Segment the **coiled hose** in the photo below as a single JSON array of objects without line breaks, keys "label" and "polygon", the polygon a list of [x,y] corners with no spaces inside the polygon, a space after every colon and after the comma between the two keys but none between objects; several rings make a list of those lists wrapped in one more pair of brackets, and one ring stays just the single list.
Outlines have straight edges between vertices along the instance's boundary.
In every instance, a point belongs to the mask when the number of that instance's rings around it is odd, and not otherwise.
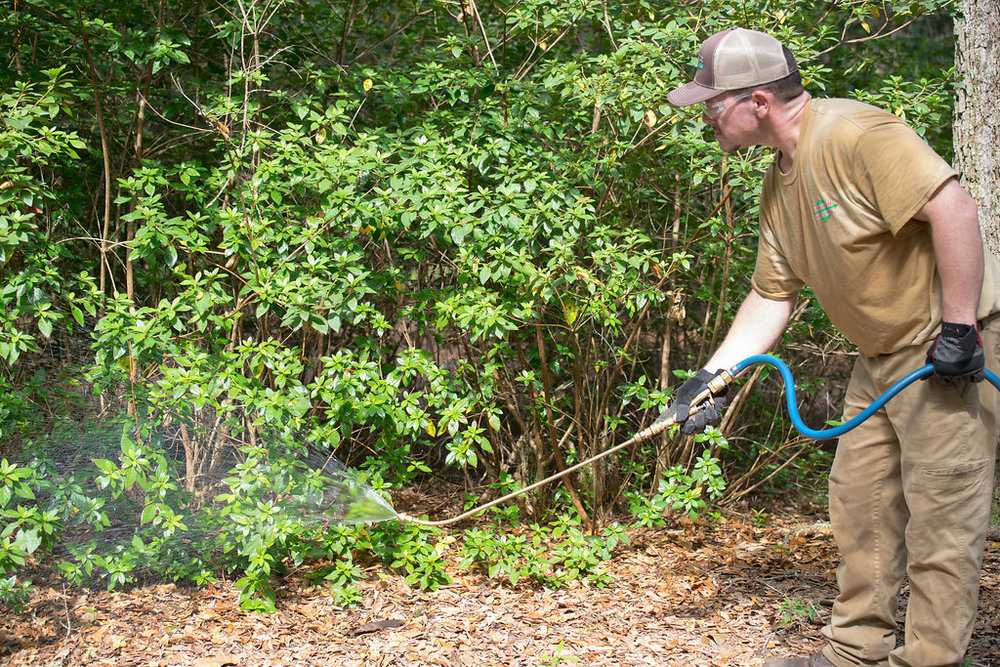
[{"label": "coiled hose", "polygon": [[[788,365],[773,355],[754,355],[740,362],[729,371],[733,377],[737,376],[752,364],[765,363],[775,367],[780,372],[785,386],[786,406],[794,427],[804,436],[815,439],[828,439],[838,437],[858,426],[881,408],[901,391],[915,381],[930,376],[933,372],[933,366],[928,364],[909,374],[897,382],[851,420],[834,427],[819,430],[813,429],[804,424],[797,408],[794,380]],[[985,379],[1000,391],[1000,377],[988,369],[985,372]]]},{"label": "coiled hose", "polygon": [[[720,392],[750,366],[762,363],[773,366],[780,372],[785,386],[786,406],[794,427],[804,436],[815,439],[830,439],[838,437],[858,426],[914,381],[933,375],[933,366],[928,364],[912,372],[897,382],[851,420],[830,428],[817,430],[809,427],[803,422],[797,406],[794,379],[788,366],[775,356],[764,354],[751,356],[727,370],[722,371],[709,385],[708,389],[693,399],[689,416],[704,407],[706,399]],[[451,518],[437,521],[422,520],[403,513],[397,513],[396,518],[401,521],[423,525],[440,527],[456,523],[480,512],[559,479],[598,460],[639,442],[656,436],[676,423],[676,419],[668,419],[653,424],[625,441],[546,478]],[[988,368],[985,372],[985,379],[1000,391],[1000,378]]]}]

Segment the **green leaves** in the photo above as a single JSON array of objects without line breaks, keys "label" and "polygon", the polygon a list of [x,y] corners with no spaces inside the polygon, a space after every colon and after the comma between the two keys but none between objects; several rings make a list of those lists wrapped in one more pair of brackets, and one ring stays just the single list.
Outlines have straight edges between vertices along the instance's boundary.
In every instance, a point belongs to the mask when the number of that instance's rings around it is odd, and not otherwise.
[{"label": "green leaves", "polygon": [[435,590],[441,585],[449,583],[451,580],[445,569],[445,563],[443,552],[451,538],[434,543],[433,539],[441,534],[441,530],[410,524],[403,524],[395,526],[375,528],[371,536],[371,548],[388,566],[401,572],[409,584],[416,585],[425,590]]},{"label": "green leaves", "polygon": [[515,530],[501,527],[473,528],[465,532],[461,552],[462,556],[461,567],[483,571],[490,579],[504,579],[513,587],[524,581],[541,584],[549,588],[557,589],[581,578],[591,585],[602,587],[609,583],[609,578],[602,566],[603,562],[611,558],[615,548],[628,542],[623,528],[615,523],[604,528],[599,535],[587,535],[579,529],[577,520],[559,516],[550,527],[535,524]]},{"label": "green leaves", "polygon": [[[155,21],[143,3],[118,3],[116,17],[95,18],[86,4],[40,2],[41,9],[87,30],[92,64],[75,34],[22,9],[0,16],[0,48],[15,65],[0,72],[0,436],[33,439],[39,411],[64,402],[52,384],[83,384],[108,405],[128,403],[130,418],[175,433],[171,456],[146,433],[126,433],[113,451],[89,455],[73,481],[58,482],[20,462],[0,464],[0,508],[10,529],[0,543],[0,570],[45,550],[66,521],[98,534],[109,525],[109,508],[127,504],[141,534],[115,554],[78,544],[62,570],[74,581],[99,573],[116,587],[147,563],[165,576],[204,581],[233,572],[247,607],[274,608],[271,578],[288,555],[303,560],[322,542],[268,495],[278,470],[255,468],[294,434],[350,455],[383,490],[446,478],[535,481],[555,471],[559,461],[582,460],[646,424],[667,399],[661,369],[694,367],[727,320],[753,266],[757,190],[771,156],[756,150],[723,157],[696,110],[671,107],[664,93],[691,76],[699,42],[740,13],[742,24],[776,33],[798,54],[809,89],[856,96],[896,110],[944,147],[952,76],[937,63],[949,41],[919,23],[887,40],[867,39],[892,22],[948,9],[952,3],[922,0],[885,15],[882,4],[852,0],[831,13],[802,1],[777,11],[770,5],[625,2],[605,14],[602,4],[543,0],[480,4],[476,15],[453,15],[459,5],[375,2],[360,14],[331,15],[323,4],[296,3],[294,12],[248,13],[227,0],[215,9],[166,5]],[[688,469],[687,446],[637,450],[567,479],[576,495],[550,487],[537,492],[538,511],[613,513],[623,478],[641,520],[655,523],[665,511],[697,512],[723,491],[722,439],[715,434],[695,441],[709,452]],[[576,576],[601,581],[599,563],[611,547],[563,525],[558,539],[538,528],[498,545],[475,536],[468,557],[496,578],[562,583]],[[379,526],[370,535],[385,564],[430,589],[446,579],[435,535]],[[200,473],[239,446],[251,449],[205,525],[186,511]],[[366,533],[339,536],[329,576],[345,604],[357,603],[351,548],[365,549]],[[217,562],[178,552],[169,538],[199,539],[222,524],[224,540],[199,546]],[[783,430],[766,425],[738,441],[755,443]],[[558,541],[542,566],[531,560],[545,541]],[[886,78],[878,68],[887,61],[909,69]],[[664,488],[648,488],[665,465]],[[63,500],[63,510],[41,505],[48,497]]]},{"label": "green leaves", "polygon": [[40,549],[47,549],[51,547],[63,526],[61,518],[56,511],[37,507],[35,488],[50,485],[38,479],[32,469],[19,466],[4,459],[0,461],[0,575],[4,575],[24,564],[26,558]]},{"label": "green leaves", "polygon": [[5,509],[13,497],[31,500],[35,498],[29,482],[34,479],[34,473],[30,468],[20,467],[7,461],[3,458],[0,462],[0,510]]}]

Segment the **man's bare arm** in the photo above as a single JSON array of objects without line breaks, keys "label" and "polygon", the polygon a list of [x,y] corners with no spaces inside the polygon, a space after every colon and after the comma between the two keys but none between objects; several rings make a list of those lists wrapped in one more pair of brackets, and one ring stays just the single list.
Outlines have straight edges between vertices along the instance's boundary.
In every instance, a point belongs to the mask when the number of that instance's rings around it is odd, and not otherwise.
[{"label": "man's bare arm", "polygon": [[921,209],[914,218],[930,223],[935,255],[942,283],[943,292],[942,315],[944,321],[953,323],[975,325],[977,310],[983,279],[983,248],[976,203],[954,177],[943,185]]}]

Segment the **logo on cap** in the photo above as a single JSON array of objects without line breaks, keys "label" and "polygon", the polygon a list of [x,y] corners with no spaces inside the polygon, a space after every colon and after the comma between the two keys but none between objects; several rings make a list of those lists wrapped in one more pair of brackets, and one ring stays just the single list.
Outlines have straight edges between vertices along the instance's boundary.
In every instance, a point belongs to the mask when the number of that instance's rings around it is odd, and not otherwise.
[{"label": "logo on cap", "polygon": [[704,59],[702,55],[699,53],[697,57],[697,60],[696,71],[701,70],[705,67]]}]

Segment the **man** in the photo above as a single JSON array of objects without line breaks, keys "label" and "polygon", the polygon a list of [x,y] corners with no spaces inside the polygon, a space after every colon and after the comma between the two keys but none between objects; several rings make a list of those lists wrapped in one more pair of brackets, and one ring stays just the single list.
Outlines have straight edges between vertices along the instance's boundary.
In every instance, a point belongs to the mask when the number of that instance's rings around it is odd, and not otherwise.
[{"label": "man", "polygon": [[[983,252],[975,205],[947,164],[898,117],[853,100],[814,99],[803,89],[794,57],[774,37],[735,27],[711,36],[701,47],[695,79],[667,95],[675,106],[703,103],[703,117],[725,152],[760,144],[778,149],[762,188],[758,255],[750,291],[723,342],[702,370],[679,387],[673,406],[660,417],[675,416],[688,433],[717,417],[725,395],[715,397],[715,405],[688,418],[689,403],[719,371],[772,348],[786,326],[800,289],[808,283],[833,323],[859,350],[846,397],[845,420],[854,416],[899,379],[928,362],[934,365],[932,380],[911,385],[865,423],[840,438],[829,481],[831,523],[842,560],[838,572],[839,593],[824,633],[828,644],[813,657],[771,658],[765,666],[850,665],[960,665],[974,625],[983,551],[989,518],[1000,396],[990,384],[978,384],[987,365],[996,373],[1000,346],[1000,272],[995,258]],[[911,584],[903,645],[896,647],[896,610],[904,575]]]}]

